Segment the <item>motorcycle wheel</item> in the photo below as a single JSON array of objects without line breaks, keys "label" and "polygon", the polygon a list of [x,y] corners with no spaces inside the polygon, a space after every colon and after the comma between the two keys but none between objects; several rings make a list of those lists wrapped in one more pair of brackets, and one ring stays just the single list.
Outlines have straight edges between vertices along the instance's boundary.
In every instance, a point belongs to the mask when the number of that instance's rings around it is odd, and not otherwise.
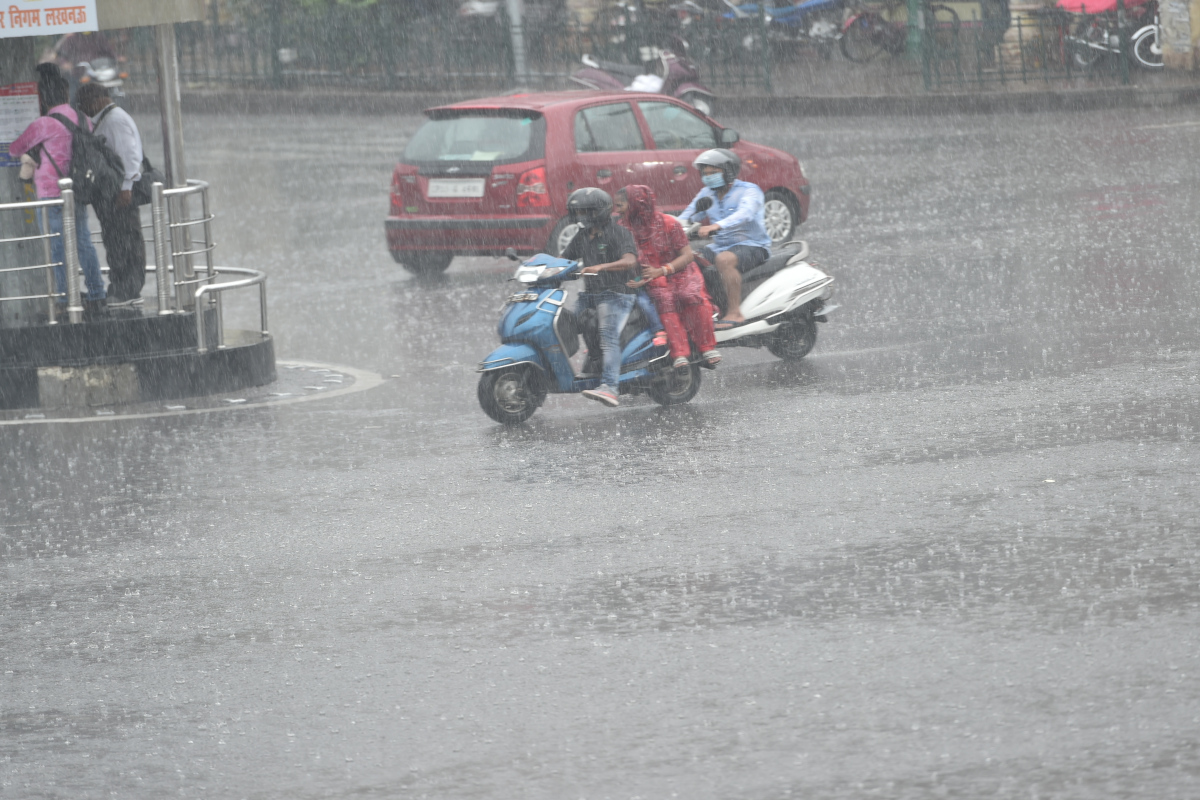
[{"label": "motorcycle wheel", "polygon": [[490,418],[504,425],[519,425],[531,417],[545,400],[546,392],[541,386],[540,377],[528,367],[517,366],[484,373],[480,378],[477,393],[481,407]]},{"label": "motorcycle wheel", "polygon": [[681,99],[706,116],[713,117],[715,114],[715,103],[712,97],[696,92],[689,92],[682,95]]},{"label": "motorcycle wheel", "polygon": [[782,360],[797,361],[806,356],[815,346],[817,335],[816,323],[810,309],[805,308],[802,312],[795,314],[792,319],[780,326],[767,341],[767,348],[774,355]]},{"label": "motorcycle wheel", "polygon": [[663,406],[687,403],[695,396],[699,389],[701,381],[701,374],[698,364],[691,364],[686,371],[668,368],[663,375],[650,384],[646,392],[654,401]]},{"label": "motorcycle wheel", "polygon": [[886,50],[887,34],[886,30],[887,24],[879,13],[869,12],[858,16],[845,31],[838,43],[843,55],[847,60],[857,63],[865,63],[877,57]]},{"label": "motorcycle wheel", "polygon": [[1095,47],[1090,47],[1089,43],[1104,45],[1108,37],[1106,29],[1092,21],[1083,21],[1076,30],[1076,38],[1082,41],[1072,43],[1072,56],[1073,62],[1076,67],[1087,69],[1093,66],[1101,56],[1104,51]]},{"label": "motorcycle wheel", "polygon": [[1148,26],[1137,33],[1132,42],[1132,50],[1136,63],[1142,68],[1154,70],[1163,68],[1163,58],[1162,49],[1159,38],[1159,26]]}]

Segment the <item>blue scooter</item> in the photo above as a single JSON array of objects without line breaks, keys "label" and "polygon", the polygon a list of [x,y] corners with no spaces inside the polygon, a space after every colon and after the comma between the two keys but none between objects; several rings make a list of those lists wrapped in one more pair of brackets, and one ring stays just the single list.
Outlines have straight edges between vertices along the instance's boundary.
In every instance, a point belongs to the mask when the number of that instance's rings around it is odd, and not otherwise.
[{"label": "blue scooter", "polygon": [[[581,263],[540,253],[521,264],[513,277],[523,288],[509,297],[504,307],[498,331],[502,344],[481,362],[477,397],[486,415],[505,425],[521,424],[536,412],[549,393],[578,393],[600,385],[600,374],[577,376],[569,359],[578,351],[581,326],[595,324],[593,313],[581,319],[564,306],[567,294],[563,283],[581,278]],[[655,346],[645,317],[636,305],[620,337],[623,353],[619,389],[620,394],[646,394],[662,406],[685,403],[693,398],[701,385],[700,359],[694,352],[688,368],[673,368],[667,346]]]}]

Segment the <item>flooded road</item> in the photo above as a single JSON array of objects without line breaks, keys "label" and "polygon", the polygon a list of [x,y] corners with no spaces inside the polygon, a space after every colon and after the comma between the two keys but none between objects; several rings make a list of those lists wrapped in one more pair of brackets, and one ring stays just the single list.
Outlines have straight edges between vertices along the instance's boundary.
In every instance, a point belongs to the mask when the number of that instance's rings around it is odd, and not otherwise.
[{"label": "flooded road", "polygon": [[[0,608],[0,797],[391,798],[1189,798],[1200,794],[1200,568],[1196,559],[1200,341],[1196,308],[1200,162],[1193,156],[1200,111],[913,119],[725,120],[748,139],[796,152],[814,186],[812,217],[801,229],[819,265],[837,278],[839,305],[807,359],[788,365],[763,351],[731,350],[689,406],[665,410],[639,397],[612,411],[578,397],[553,397],[522,429],[502,430],[477,408],[474,366],[491,348],[511,266],[493,258],[457,259],[443,280],[415,281],[390,260],[381,230],[392,163],[418,118],[191,117],[186,132],[191,171],[213,183],[219,263],[266,269],[278,357],[371,369],[389,379],[369,392],[296,405],[185,417],[0,428],[4,600]],[[227,308],[227,325],[253,324],[251,296]],[[139,118],[151,154],[157,122]]]}]

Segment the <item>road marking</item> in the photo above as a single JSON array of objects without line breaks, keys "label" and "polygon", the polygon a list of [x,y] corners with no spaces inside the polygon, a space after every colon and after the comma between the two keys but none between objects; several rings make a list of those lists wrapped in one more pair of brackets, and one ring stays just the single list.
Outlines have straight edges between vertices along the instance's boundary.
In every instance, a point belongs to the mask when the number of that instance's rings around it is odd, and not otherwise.
[{"label": "road marking", "polygon": [[1138,126],[1138,129],[1148,130],[1151,129],[1167,129],[1181,127],[1191,127],[1200,126],[1200,120],[1194,121],[1172,123],[1166,123],[1162,124]]}]

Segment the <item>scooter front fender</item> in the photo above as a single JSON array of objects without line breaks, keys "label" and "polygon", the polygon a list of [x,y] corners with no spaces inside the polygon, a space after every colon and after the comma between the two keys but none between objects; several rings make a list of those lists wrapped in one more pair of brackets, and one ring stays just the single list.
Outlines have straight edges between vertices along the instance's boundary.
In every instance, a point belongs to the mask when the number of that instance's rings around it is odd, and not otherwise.
[{"label": "scooter front fender", "polygon": [[485,372],[515,366],[519,364],[529,364],[544,373],[546,370],[541,357],[532,346],[522,343],[502,344],[482,361],[476,371]]},{"label": "scooter front fender", "polygon": [[692,93],[701,94],[710,97],[715,97],[714,93],[701,84],[694,82],[685,82],[674,89],[674,96],[681,99],[685,94]]},{"label": "scooter front fender", "polygon": [[598,90],[608,90],[619,91],[624,89],[626,85],[608,73],[596,68],[588,67],[577,71],[571,75],[571,80],[586,87]]}]

